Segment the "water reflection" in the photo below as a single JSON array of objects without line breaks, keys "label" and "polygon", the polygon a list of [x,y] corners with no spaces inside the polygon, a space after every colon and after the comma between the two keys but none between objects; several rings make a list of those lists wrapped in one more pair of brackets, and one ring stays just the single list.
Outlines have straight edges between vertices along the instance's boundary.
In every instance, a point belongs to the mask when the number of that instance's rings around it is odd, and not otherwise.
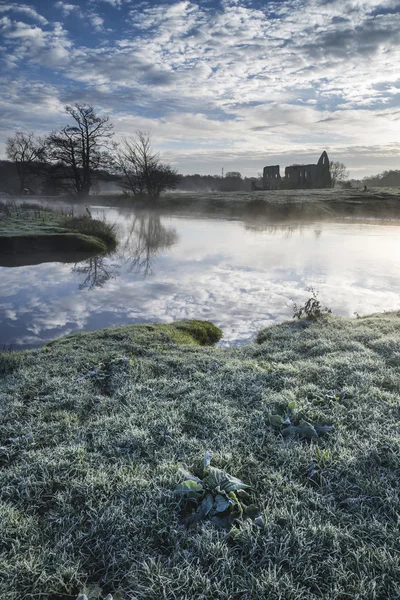
[{"label": "water reflection", "polygon": [[88,330],[127,323],[159,321],[168,322],[184,318],[209,319],[224,330],[224,344],[240,343],[252,338],[257,330],[273,322],[292,318],[292,312],[288,305],[290,297],[300,305],[308,298],[307,288],[311,285],[320,291],[320,301],[332,308],[334,314],[349,316],[399,308],[400,225],[312,222],[274,224],[260,219],[260,223],[216,218],[176,217],[154,213],[91,206],[93,216],[104,216],[119,226],[120,246],[113,255],[88,259],[71,269],[71,265],[53,262],[15,268],[0,268],[0,344],[12,344],[14,348],[37,346],[68,333],[82,329]]},{"label": "water reflection", "polygon": [[133,216],[125,243],[121,244],[120,255],[122,259],[122,264],[127,267],[128,272],[133,273],[139,273],[145,279],[152,274],[154,259],[162,252],[176,244],[178,240],[178,236],[174,228],[164,226],[161,221],[160,215],[156,213],[148,213],[148,214],[137,216]]},{"label": "water reflection", "polygon": [[119,269],[118,264],[110,263],[107,257],[100,256],[94,257],[80,263],[75,264],[72,270],[74,272],[85,276],[83,282],[79,283],[79,290],[103,287],[106,282],[113,278],[117,277],[119,273]]},{"label": "water reflection", "polygon": [[301,234],[304,224],[302,223],[278,224],[269,222],[263,222],[262,220],[259,222],[250,222],[245,223],[245,230],[256,233],[259,232],[265,232],[271,235],[282,234],[285,238],[289,238],[295,234]]},{"label": "water reflection", "polygon": [[159,254],[177,243],[178,236],[174,228],[164,226],[161,221],[160,215],[155,213],[144,214],[131,216],[127,236],[120,244],[117,251],[109,256],[103,256],[93,257],[74,266],[73,272],[84,275],[84,280],[79,285],[79,290],[86,289],[101,288],[111,279],[117,278],[123,270],[131,274],[137,274],[144,280],[153,274],[153,262]]}]

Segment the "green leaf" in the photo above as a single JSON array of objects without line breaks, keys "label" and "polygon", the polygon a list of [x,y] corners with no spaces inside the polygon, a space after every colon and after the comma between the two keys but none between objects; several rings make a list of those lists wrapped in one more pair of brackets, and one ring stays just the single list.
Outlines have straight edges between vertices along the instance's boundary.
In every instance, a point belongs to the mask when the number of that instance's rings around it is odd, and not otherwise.
[{"label": "green leaf", "polygon": [[318,434],[312,424],[302,420],[298,426],[291,425],[283,429],[281,433],[283,437],[298,437],[303,438],[314,439],[318,438]]},{"label": "green leaf", "polygon": [[222,516],[216,515],[212,515],[210,518],[211,522],[217,526],[221,528],[228,529],[230,529],[234,521],[234,517],[231,515],[226,515]]},{"label": "green leaf", "polygon": [[213,494],[207,494],[200,504],[196,512],[197,512],[205,517],[207,516],[213,507],[214,503],[214,499],[212,495]]},{"label": "green leaf", "polygon": [[313,425],[305,420],[301,420],[299,425],[298,428],[297,427],[300,436],[303,437],[310,439],[314,439],[318,438],[318,434]]},{"label": "green leaf", "polygon": [[227,493],[232,492],[243,489],[250,488],[250,486],[246,484],[241,480],[226,473],[225,476],[225,481],[219,486]]},{"label": "green leaf", "polygon": [[190,481],[188,480],[194,481],[200,484],[202,484],[202,480],[198,477],[194,475],[193,475],[189,472],[188,472],[183,469],[179,469],[180,474],[182,474],[185,480]]},{"label": "green leaf", "polygon": [[254,524],[261,529],[263,529],[265,526],[265,524],[262,516],[260,515],[254,519]]},{"label": "green leaf", "polygon": [[333,431],[334,429],[334,427],[333,426],[317,424],[314,424],[314,428],[318,435],[319,436],[323,436]]},{"label": "green leaf", "polygon": [[270,424],[274,426],[279,427],[283,425],[284,424],[283,420],[281,416],[276,414],[269,414],[268,417]]},{"label": "green leaf", "polygon": [[251,506],[247,506],[244,510],[244,514],[245,518],[248,518],[253,520],[260,516],[260,510],[254,505],[249,505]]},{"label": "green leaf", "polygon": [[240,501],[239,500],[235,492],[232,491],[228,494],[231,501],[231,502],[239,507],[239,510],[242,510]]},{"label": "green leaf", "polygon": [[283,437],[296,437],[298,434],[298,427],[293,425],[290,425],[282,430],[281,433]]},{"label": "green leaf", "polygon": [[237,497],[242,500],[249,500],[250,498],[250,496],[245,490],[241,489],[240,489],[236,491],[236,493]]},{"label": "green leaf", "polygon": [[195,481],[191,480],[187,480],[177,485],[174,491],[174,495],[192,495],[199,496],[204,490],[203,486]]},{"label": "green leaf", "polygon": [[213,490],[217,490],[218,486],[222,492],[223,491],[227,493],[251,487],[246,484],[238,478],[234,477],[220,469],[210,466],[209,469],[208,476],[204,479],[204,483]]},{"label": "green leaf", "polygon": [[221,513],[226,511],[228,508],[230,503],[228,499],[220,495],[217,495],[215,499],[214,508],[214,509],[217,513]]},{"label": "green leaf", "polygon": [[226,477],[225,476],[226,474],[220,469],[213,467],[210,466],[208,470],[208,474],[204,481],[211,489],[215,489],[218,486],[224,481]]}]

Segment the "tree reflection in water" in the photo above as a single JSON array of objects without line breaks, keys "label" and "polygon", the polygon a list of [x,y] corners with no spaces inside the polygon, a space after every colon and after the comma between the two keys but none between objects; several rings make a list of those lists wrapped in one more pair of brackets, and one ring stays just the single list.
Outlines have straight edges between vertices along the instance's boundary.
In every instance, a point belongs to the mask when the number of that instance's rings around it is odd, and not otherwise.
[{"label": "tree reflection in water", "polygon": [[109,263],[109,257],[105,256],[97,256],[77,264],[72,269],[73,272],[85,275],[85,278],[83,282],[79,284],[79,290],[86,289],[101,288],[108,280],[116,278],[119,274],[119,264]]},{"label": "tree reflection in water", "polygon": [[175,229],[170,227],[168,228],[161,223],[160,215],[156,213],[150,213],[145,215],[134,215],[132,223],[127,238],[120,251],[124,263],[130,273],[141,273],[144,279],[152,274],[152,263],[159,253],[169,248],[177,243],[178,237]]},{"label": "tree reflection in water", "polygon": [[164,226],[161,222],[160,215],[155,213],[148,213],[139,215],[134,215],[126,239],[121,242],[116,252],[111,255],[94,257],[74,266],[73,272],[85,275],[84,281],[79,285],[79,289],[90,289],[103,287],[106,282],[119,276],[121,269],[125,268],[127,272],[141,275],[143,279],[151,276],[153,269],[153,262],[159,253],[173,246],[178,241],[178,236],[174,228]]}]

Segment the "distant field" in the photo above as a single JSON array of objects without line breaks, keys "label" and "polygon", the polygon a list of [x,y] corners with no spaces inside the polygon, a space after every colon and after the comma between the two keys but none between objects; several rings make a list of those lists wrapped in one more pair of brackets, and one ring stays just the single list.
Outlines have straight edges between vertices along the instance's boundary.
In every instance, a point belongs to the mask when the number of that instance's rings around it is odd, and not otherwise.
[{"label": "distant field", "polygon": [[361,189],[344,190],[340,189],[316,190],[298,190],[239,192],[182,192],[178,191],[167,193],[156,202],[119,195],[98,194],[90,197],[90,203],[102,205],[134,205],[141,208],[157,207],[158,210],[172,212],[178,211],[183,214],[196,212],[201,213],[205,212],[209,216],[221,214],[240,218],[255,215],[265,216],[272,219],[321,218],[350,216],[380,218],[400,218],[400,188],[372,188],[366,192]]}]

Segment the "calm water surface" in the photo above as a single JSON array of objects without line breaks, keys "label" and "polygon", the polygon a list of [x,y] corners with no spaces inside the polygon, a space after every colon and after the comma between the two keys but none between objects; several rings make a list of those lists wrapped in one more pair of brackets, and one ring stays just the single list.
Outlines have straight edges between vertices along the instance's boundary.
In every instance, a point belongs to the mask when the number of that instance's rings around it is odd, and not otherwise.
[{"label": "calm water surface", "polygon": [[332,309],[334,314],[350,316],[400,308],[400,225],[375,222],[368,223],[340,222],[306,223],[284,226],[210,218],[162,216],[158,214],[92,207],[93,216],[104,215],[117,224],[120,240],[119,250],[112,256],[81,261],[77,263],[46,262],[38,265],[0,268],[0,344],[12,344],[13,348],[34,347],[71,332],[129,323],[162,321],[169,322],[184,318],[209,319],[223,329],[225,346],[250,340],[260,328],[292,317],[291,298],[300,303],[308,298],[307,287],[318,288],[321,301]]}]

